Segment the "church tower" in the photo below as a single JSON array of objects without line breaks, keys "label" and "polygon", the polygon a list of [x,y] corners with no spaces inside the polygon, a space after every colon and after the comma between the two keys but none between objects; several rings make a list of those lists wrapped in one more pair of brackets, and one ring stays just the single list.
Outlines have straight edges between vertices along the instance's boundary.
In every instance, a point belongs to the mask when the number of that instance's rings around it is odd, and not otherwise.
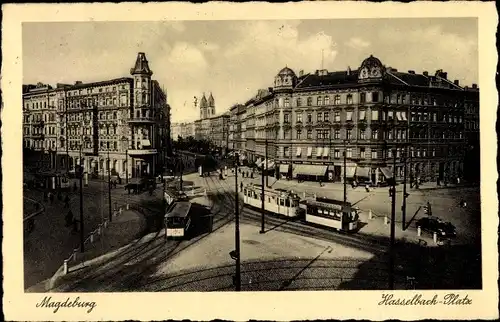
[{"label": "church tower", "polygon": [[205,93],[203,93],[203,96],[200,103],[200,119],[206,119],[208,116],[208,105],[207,100],[205,96]]},{"label": "church tower", "polygon": [[209,117],[211,117],[215,116],[215,105],[214,98],[212,94],[211,92],[208,101],[208,111]]}]

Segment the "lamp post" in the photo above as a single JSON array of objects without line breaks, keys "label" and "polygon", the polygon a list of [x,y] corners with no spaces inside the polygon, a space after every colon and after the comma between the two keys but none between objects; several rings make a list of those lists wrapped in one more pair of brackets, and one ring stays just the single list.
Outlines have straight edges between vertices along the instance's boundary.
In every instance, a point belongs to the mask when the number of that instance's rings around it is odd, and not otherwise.
[{"label": "lamp post", "polygon": [[396,155],[397,151],[394,147],[392,151],[393,153],[393,173],[392,188],[392,192],[391,211],[390,234],[390,264],[389,283],[389,287],[391,290],[394,289],[394,257],[395,235],[395,217],[396,207],[395,209],[396,201]]},{"label": "lamp post", "polygon": [[344,172],[343,179],[344,183],[343,188],[343,197],[344,203],[347,203],[347,182],[346,177],[347,179],[346,172],[346,168],[347,150],[347,140],[344,140],[344,149],[343,154]]},{"label": "lamp post", "polygon": [[240,292],[241,288],[241,271],[240,267],[241,263],[240,244],[239,215],[239,207],[238,184],[238,170],[239,154],[235,152],[235,162],[234,160],[235,166],[235,243],[236,259],[235,257],[236,265],[235,290]]},{"label": "lamp post", "polygon": [[83,169],[81,165],[82,153],[83,142],[80,142],[79,151],[79,162],[80,164],[78,174],[79,178],[80,202],[80,243],[81,251],[83,254],[84,250],[84,227],[83,206]]},{"label": "lamp post", "polygon": [[112,213],[111,194],[111,177],[110,168],[111,162],[109,154],[109,149],[107,152],[107,159],[108,177],[108,195],[109,213],[109,220],[111,223],[112,219]]},{"label": "lamp post", "polygon": [[[269,187],[268,180],[268,146],[267,133],[266,131],[265,148],[265,162],[266,160],[265,169],[266,187]],[[264,171],[264,166],[263,169]]]}]

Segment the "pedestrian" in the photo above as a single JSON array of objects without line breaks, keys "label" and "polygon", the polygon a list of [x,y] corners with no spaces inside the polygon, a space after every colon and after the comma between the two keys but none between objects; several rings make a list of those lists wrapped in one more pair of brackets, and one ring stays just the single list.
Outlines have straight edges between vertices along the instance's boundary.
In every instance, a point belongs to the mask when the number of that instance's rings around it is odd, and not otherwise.
[{"label": "pedestrian", "polygon": [[370,192],[370,189],[368,184],[366,184],[365,187],[366,192]]},{"label": "pedestrian", "polygon": [[69,206],[69,200],[70,200],[68,196],[67,194],[64,200],[65,203],[64,208],[68,208]]},{"label": "pedestrian", "polygon": [[122,183],[122,180],[120,176],[118,176],[118,182],[121,186]]},{"label": "pedestrian", "polygon": [[54,196],[52,192],[49,192],[48,195],[51,205],[52,204],[54,200]]},{"label": "pedestrian", "polygon": [[240,191],[243,190],[243,184],[244,183],[240,182]]}]

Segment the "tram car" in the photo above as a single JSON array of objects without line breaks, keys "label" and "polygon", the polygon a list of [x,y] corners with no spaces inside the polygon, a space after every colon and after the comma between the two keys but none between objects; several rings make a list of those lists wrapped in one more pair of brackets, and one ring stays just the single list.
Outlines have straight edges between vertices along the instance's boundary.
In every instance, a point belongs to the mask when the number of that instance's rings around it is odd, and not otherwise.
[{"label": "tram car", "polygon": [[345,232],[353,232],[358,228],[359,216],[359,210],[351,205],[350,203],[343,203],[345,202],[326,198],[318,198],[314,199],[301,200],[300,204],[300,208],[304,210],[305,214],[304,220],[308,223],[321,226],[326,227]]},{"label": "tram car", "polygon": [[191,226],[191,203],[187,201],[183,201],[181,202],[175,202],[173,205],[165,215],[165,226],[166,230],[165,234],[166,238],[184,238],[187,234]]},{"label": "tram car", "polygon": [[[266,211],[276,214],[288,217],[296,217],[300,216],[299,204],[300,198],[292,192],[284,190],[275,190],[264,188],[264,207]],[[262,189],[261,185],[250,184],[244,187],[243,191],[244,197],[243,199],[245,204],[260,209],[262,205],[262,198],[261,200]]]},{"label": "tram car", "polygon": [[167,209],[171,206],[172,206],[174,202],[181,201],[188,201],[188,197],[187,196],[184,192],[180,192],[174,188],[170,187],[169,187],[164,190],[164,198],[166,205]]}]

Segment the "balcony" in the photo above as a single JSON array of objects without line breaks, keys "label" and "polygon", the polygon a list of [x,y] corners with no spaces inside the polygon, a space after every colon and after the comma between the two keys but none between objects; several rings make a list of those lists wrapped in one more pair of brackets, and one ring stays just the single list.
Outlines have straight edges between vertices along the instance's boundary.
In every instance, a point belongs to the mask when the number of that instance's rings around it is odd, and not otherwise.
[{"label": "balcony", "polygon": [[154,155],[158,153],[157,149],[129,149],[128,151],[128,155],[133,157],[134,156],[139,156]]},{"label": "balcony", "polygon": [[31,137],[33,139],[44,139],[45,137],[45,135],[43,134],[32,134]]},{"label": "balcony", "polygon": [[135,124],[151,124],[156,122],[154,118],[152,117],[133,117],[135,118],[130,118],[128,121],[128,123]]}]

